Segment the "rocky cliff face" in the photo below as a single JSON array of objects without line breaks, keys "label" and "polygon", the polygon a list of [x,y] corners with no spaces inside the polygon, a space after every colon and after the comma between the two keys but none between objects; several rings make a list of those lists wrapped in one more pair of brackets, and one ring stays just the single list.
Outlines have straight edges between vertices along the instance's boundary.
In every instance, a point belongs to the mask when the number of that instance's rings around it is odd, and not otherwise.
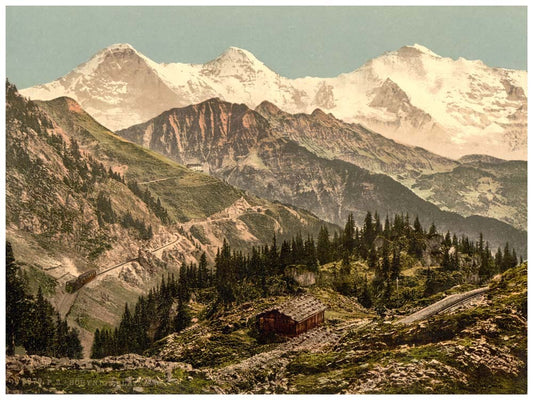
[{"label": "rocky cliff face", "polygon": [[527,72],[488,67],[481,62],[441,57],[421,45],[406,46],[373,59],[354,71],[331,78],[301,78],[293,80],[280,76],[266,66],[248,51],[232,47],[215,59],[205,64],[196,65],[175,63],[157,64],[128,45],[118,44],[105,49],[64,77],[53,82],[24,90],[23,94],[32,98],[48,100],[60,96],[69,96],[75,99],[103,124],[113,130],[127,127],[141,122],[171,108],[201,102],[213,97],[236,103],[243,103],[252,109],[266,99],[287,112],[310,112],[319,107],[348,122],[360,123],[404,143],[423,147],[444,156],[455,158],[474,152],[514,159],[525,159],[527,138]]},{"label": "rocky cliff face", "polygon": [[418,147],[406,146],[389,139],[358,124],[348,124],[317,108],[310,114],[291,114],[284,112],[271,103],[263,102],[255,110],[268,120],[273,131],[278,135],[287,137],[303,146],[315,154],[322,158],[343,160],[375,173],[384,173],[400,181],[426,173],[432,173],[450,170],[457,165],[455,161],[435,154]]},{"label": "rocky cliff face", "polygon": [[[394,150],[395,142],[389,142],[389,152],[366,152],[375,134],[350,125],[346,125],[318,110],[311,115],[287,115],[270,104],[264,103],[259,110],[263,115],[242,105],[231,105],[215,98],[198,105],[171,110],[150,121],[118,132],[123,137],[144,145],[180,162],[207,163],[211,174],[261,197],[280,201],[310,210],[320,217],[334,223],[342,224],[348,213],[353,212],[357,221],[361,221],[368,210],[378,210],[381,214],[407,212],[412,215],[418,214],[426,226],[434,220],[441,229],[467,233],[471,236],[476,236],[480,222],[497,225],[507,231],[521,243],[524,239],[517,239],[523,234],[504,224],[482,218],[466,220],[458,215],[441,211],[436,207],[416,196],[407,188],[385,175],[371,174],[366,170],[348,162],[320,157],[310,151],[305,147],[316,148],[313,142],[317,137],[326,142],[325,133],[338,132],[350,150],[346,156],[358,161],[358,153],[365,153],[366,159],[379,167],[382,158],[396,159],[398,171],[403,162]],[[413,148],[398,146],[398,151],[419,157],[409,162],[423,170],[440,164],[444,169],[455,162]],[[488,240],[492,243],[502,243],[503,236],[494,235]],[[291,135],[309,146],[304,147],[290,139]]]}]

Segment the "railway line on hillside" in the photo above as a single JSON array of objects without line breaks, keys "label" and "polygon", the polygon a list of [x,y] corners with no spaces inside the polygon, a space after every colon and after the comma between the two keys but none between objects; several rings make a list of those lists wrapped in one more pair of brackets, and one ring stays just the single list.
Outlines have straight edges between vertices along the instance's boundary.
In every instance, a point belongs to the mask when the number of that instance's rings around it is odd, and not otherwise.
[{"label": "railway line on hillside", "polygon": [[[90,270],[73,279],[66,282],[67,293],[63,297],[58,306],[60,313],[66,317],[69,313],[77,298],[80,292],[87,283],[93,280],[129,263],[140,260],[138,255],[137,257],[133,257],[103,270],[91,275],[87,279],[83,280]],[[175,234],[175,239],[155,249],[149,250],[148,252],[153,254],[158,251],[160,251],[173,245],[179,241],[179,236]],[[75,289],[69,293],[68,287],[74,287]],[[82,278],[82,281],[78,282],[76,281]],[[61,276],[65,277],[68,273]],[[68,309],[64,310],[66,306]]]},{"label": "railway line on hillside", "polygon": [[410,315],[394,322],[397,324],[407,324],[421,320],[430,318],[430,317],[450,309],[487,292],[490,287],[483,287],[469,291],[448,296]]}]

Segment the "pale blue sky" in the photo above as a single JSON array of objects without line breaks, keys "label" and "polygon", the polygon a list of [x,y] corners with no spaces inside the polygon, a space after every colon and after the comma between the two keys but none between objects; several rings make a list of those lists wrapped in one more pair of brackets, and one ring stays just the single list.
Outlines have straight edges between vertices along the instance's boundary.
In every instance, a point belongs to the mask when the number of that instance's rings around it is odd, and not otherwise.
[{"label": "pale blue sky", "polygon": [[245,48],[278,73],[291,78],[306,76],[329,77],[354,70],[369,60],[387,51],[418,42],[440,55],[455,58],[480,59],[490,66],[520,69],[527,69],[527,7],[62,7],[11,7],[6,9],[6,76],[20,88],[51,81],[65,74],[88,59],[99,50],[114,43],[129,43],[139,51],[157,62],[203,63],[216,57],[229,46]]}]

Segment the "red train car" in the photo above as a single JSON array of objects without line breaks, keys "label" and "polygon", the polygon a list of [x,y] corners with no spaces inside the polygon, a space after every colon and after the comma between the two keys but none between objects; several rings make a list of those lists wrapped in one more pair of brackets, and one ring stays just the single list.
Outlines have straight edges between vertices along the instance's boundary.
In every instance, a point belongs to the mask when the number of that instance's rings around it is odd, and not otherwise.
[{"label": "red train car", "polygon": [[91,281],[95,278],[97,274],[97,270],[91,270],[83,273],[76,278],[73,279],[66,282],[65,288],[67,292],[72,293],[78,290],[87,283]]}]

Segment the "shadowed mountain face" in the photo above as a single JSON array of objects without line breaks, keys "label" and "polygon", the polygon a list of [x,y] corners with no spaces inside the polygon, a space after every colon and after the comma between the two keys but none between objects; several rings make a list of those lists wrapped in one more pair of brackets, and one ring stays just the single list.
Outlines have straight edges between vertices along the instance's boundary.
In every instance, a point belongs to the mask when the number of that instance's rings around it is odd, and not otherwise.
[{"label": "shadowed mountain face", "polygon": [[331,114],[327,114],[317,108],[310,114],[291,114],[284,112],[271,103],[264,101],[255,110],[269,121],[272,131],[295,141],[320,157],[330,159],[340,159],[346,161],[375,173],[383,173],[400,181],[426,173],[449,171],[459,164],[456,161],[440,156],[418,147],[403,145],[357,124],[350,124],[336,118]]},{"label": "shadowed mountain face", "polygon": [[[310,210],[322,218],[335,223],[343,223],[348,213],[354,213],[356,220],[362,220],[367,210],[377,210],[382,215],[402,212],[420,216],[421,222],[427,226],[433,221],[440,229],[463,233],[475,237],[481,230],[489,232],[486,239],[494,246],[503,245],[508,239],[524,253],[526,234],[494,219],[479,217],[465,218],[453,213],[441,211],[434,205],[418,197],[405,187],[386,175],[375,174],[345,161],[322,158],[289,138],[280,124],[272,123],[259,113],[243,106],[212,99],[196,105],[168,111],[149,121],[117,132],[120,136],[148,147],[183,164],[198,164],[207,172],[228,182],[260,196],[285,202]],[[324,117],[319,111],[308,117],[296,116],[294,120],[307,119],[309,124],[319,124]],[[431,154],[421,161],[421,168],[430,168]],[[279,116],[279,112],[266,104],[272,114]],[[454,163],[443,159],[441,164],[448,166]],[[379,160],[375,154],[370,154],[371,160]],[[413,155],[419,150],[407,148]]]}]

